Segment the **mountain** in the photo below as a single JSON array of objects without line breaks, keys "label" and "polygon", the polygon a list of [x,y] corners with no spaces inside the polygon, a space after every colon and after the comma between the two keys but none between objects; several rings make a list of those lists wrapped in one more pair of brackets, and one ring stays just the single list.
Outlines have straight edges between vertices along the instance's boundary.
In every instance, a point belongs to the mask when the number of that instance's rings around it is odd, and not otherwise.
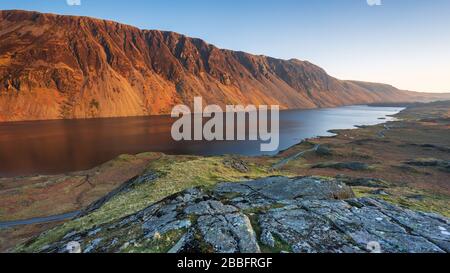
[{"label": "mountain", "polygon": [[284,108],[309,108],[380,102],[402,102],[440,99],[448,95],[417,93],[399,90],[388,85],[339,80],[328,75],[323,69],[308,62],[294,59],[284,60],[217,48],[202,40],[167,31],[143,30],[115,22],[84,17],[68,16],[14,10],[0,12],[0,121],[133,116],[170,113],[173,106],[181,103],[191,105],[194,96],[203,96],[205,103],[228,104],[276,104]]}]

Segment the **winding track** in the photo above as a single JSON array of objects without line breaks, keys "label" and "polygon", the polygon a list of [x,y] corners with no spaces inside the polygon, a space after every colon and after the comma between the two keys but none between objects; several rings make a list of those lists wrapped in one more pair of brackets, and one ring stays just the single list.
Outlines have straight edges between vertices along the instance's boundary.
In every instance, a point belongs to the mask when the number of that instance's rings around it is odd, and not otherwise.
[{"label": "winding track", "polygon": [[294,155],[282,160],[276,164],[274,166],[273,164],[272,170],[278,170],[280,169],[287,164],[292,160],[295,160],[301,157],[307,153],[310,152],[316,152],[320,148],[320,144],[316,144],[312,149],[309,149],[298,153]]},{"label": "winding track", "polygon": [[50,216],[44,217],[40,217],[22,220],[13,221],[1,222],[0,223],[0,229],[4,229],[13,228],[13,227],[26,225],[37,224],[56,222],[71,219],[77,216],[80,212],[81,211],[74,211],[76,212],[72,212],[64,214]]}]

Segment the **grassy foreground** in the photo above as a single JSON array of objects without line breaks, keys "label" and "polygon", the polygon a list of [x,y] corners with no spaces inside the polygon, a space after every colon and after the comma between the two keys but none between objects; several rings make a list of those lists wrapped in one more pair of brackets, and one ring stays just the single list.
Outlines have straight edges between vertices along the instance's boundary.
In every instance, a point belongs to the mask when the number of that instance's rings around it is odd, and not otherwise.
[{"label": "grassy foreground", "polygon": [[[222,181],[234,182],[275,175],[336,177],[351,186],[357,196],[374,196],[404,207],[427,212],[434,212],[450,217],[450,165],[450,102],[437,102],[437,103],[414,105],[397,115],[398,121],[352,130],[337,131],[336,137],[310,139],[274,157],[252,157],[226,156],[210,157],[188,156],[172,156],[155,153],[150,153],[133,156],[123,156],[90,171],[73,174],[49,177],[33,177],[0,180],[0,220],[24,219],[78,210],[84,208],[134,176],[144,173],[154,173],[158,177],[154,180],[144,181],[113,197],[99,209],[79,219],[62,223],[21,227],[0,231],[0,251],[11,250],[15,251],[28,250],[38,251],[49,242],[54,241],[72,231],[82,231],[127,216],[171,195],[191,187],[210,187]],[[302,156],[289,161],[274,169],[273,167],[287,158],[306,151]],[[45,230],[44,234],[25,244],[20,244]],[[8,197],[12,192],[14,197]]]}]

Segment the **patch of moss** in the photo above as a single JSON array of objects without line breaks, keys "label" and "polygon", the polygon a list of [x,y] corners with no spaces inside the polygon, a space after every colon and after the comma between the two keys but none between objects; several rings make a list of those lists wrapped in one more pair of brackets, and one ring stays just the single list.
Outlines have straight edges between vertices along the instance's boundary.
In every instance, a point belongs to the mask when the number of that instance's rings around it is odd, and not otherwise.
[{"label": "patch of moss", "polygon": [[250,220],[253,229],[255,233],[262,253],[272,253],[291,252],[292,250],[289,244],[285,243],[278,235],[272,234],[275,242],[274,247],[268,246],[261,242],[260,237],[261,239],[262,232],[261,228],[259,224],[258,215],[272,209],[283,208],[286,205],[280,204],[273,204],[273,205],[261,208],[254,208],[245,210],[244,212]]},{"label": "patch of moss", "polygon": [[192,252],[203,253],[215,253],[214,248],[213,246],[203,240],[203,237],[199,230],[197,229],[194,234],[194,239],[195,245],[190,246],[192,251]]},{"label": "patch of moss", "polygon": [[251,208],[245,210],[243,211],[250,219],[250,216],[259,215],[257,214],[265,213],[270,210],[272,209],[276,209],[285,207],[285,205],[276,203],[275,204],[269,205],[268,206]]},{"label": "patch of moss", "polygon": [[267,251],[269,253],[277,253],[288,252],[292,252],[292,249],[290,245],[286,243],[276,234],[272,234],[272,235],[274,239],[275,243],[274,247],[267,247],[266,249],[266,246],[262,247],[263,248],[262,251],[263,252]]},{"label": "patch of moss", "polygon": [[121,155],[117,157],[117,161],[123,161],[127,162],[135,159],[135,156],[131,155],[123,154],[125,155]]}]

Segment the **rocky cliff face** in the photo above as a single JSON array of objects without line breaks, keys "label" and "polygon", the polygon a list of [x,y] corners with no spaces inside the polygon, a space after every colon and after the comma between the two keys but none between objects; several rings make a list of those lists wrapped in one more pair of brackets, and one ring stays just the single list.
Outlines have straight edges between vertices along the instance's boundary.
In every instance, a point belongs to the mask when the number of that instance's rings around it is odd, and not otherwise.
[{"label": "rocky cliff face", "polygon": [[153,30],[141,30],[134,27],[113,22],[83,17],[63,16],[22,11],[0,11],[0,121],[127,116],[169,113],[174,105],[181,103],[191,104],[194,96],[202,96],[207,103],[226,104],[277,104],[284,108],[309,108],[361,103],[410,101],[429,98],[429,95],[401,91],[386,85],[336,80],[322,69],[310,63],[297,60],[283,60],[220,49],[201,40],[187,37],[176,33]]},{"label": "rocky cliff face", "polygon": [[[132,215],[82,231],[71,231],[66,234],[54,234],[50,231],[42,235],[53,239],[48,241],[37,238],[22,246],[20,251],[31,252],[67,252],[67,245],[72,242],[79,243],[83,252],[189,252],[248,253],[271,252],[319,253],[388,252],[398,253],[431,252],[450,252],[449,219],[437,215],[411,211],[397,207],[380,200],[365,198],[356,199],[349,187],[335,180],[315,177],[290,178],[282,177],[268,177],[262,179],[239,183],[222,183],[209,190],[198,188],[193,188],[167,198]],[[95,204],[87,210],[88,215],[95,212],[104,202]],[[142,178],[151,184],[151,177],[149,181],[143,176],[132,183],[141,183]]]}]

